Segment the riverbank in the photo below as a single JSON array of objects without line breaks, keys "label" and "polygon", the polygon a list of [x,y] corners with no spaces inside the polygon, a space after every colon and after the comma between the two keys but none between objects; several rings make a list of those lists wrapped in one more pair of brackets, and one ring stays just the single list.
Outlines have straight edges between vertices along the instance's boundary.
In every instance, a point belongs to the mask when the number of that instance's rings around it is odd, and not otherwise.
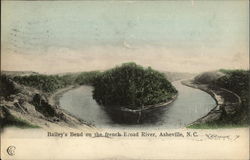
[{"label": "riverbank", "polygon": [[59,106],[59,100],[62,95],[68,91],[73,89],[79,87],[78,85],[70,85],[70,86],[57,90],[56,92],[50,95],[48,99],[50,104],[52,105],[56,105]]},{"label": "riverbank", "polygon": [[[136,122],[137,124],[142,122],[142,119],[149,117],[144,114],[149,111],[150,112],[154,112],[154,111],[159,109],[163,107],[167,107],[170,104],[176,100],[178,94],[177,94],[172,97],[171,98],[171,99],[166,102],[161,103],[153,105],[142,106],[142,108],[138,109],[132,109],[123,107],[119,109],[115,112],[113,112],[113,120],[114,119],[116,119],[116,121],[124,123],[125,122],[129,123],[130,122],[134,123]],[[119,114],[118,119],[115,115]]]},{"label": "riverbank", "polygon": [[190,124],[189,123],[188,127],[193,126],[204,124],[220,123],[224,121],[226,121],[229,123],[233,123],[233,118],[231,117],[237,116],[237,114],[240,110],[241,104],[241,100],[239,96],[231,91],[211,85],[205,84],[200,84],[196,83],[192,80],[186,80],[181,82],[184,85],[194,88],[202,90],[206,92],[212,96],[216,102],[216,105],[209,113]]},{"label": "riverbank", "polygon": [[171,98],[169,101],[153,105],[150,105],[142,106],[142,108],[138,109],[132,109],[124,107],[121,107],[120,110],[125,112],[129,112],[136,113],[144,111],[158,108],[163,107],[165,107],[173,102],[175,101],[173,100],[176,100],[178,94],[177,94],[172,97]]},{"label": "riverbank", "polygon": [[32,128],[42,128],[48,130],[56,128],[66,129],[64,128],[86,129],[91,129],[92,125],[84,121],[79,119],[60,108],[57,104],[60,97],[63,93],[69,90],[74,88],[76,86],[71,86],[61,89],[54,93],[55,94],[50,95],[34,88],[21,85],[15,82],[10,79],[6,79],[7,83],[4,85],[11,85],[16,92],[5,96],[1,96],[0,107],[0,119],[4,123],[2,127],[15,126],[24,128],[32,126]]},{"label": "riverbank", "polygon": [[81,86],[79,85],[72,85],[68,86],[64,88],[62,88],[58,90],[54,93],[49,96],[48,97],[49,104],[50,104],[61,110],[68,115],[75,118],[76,119],[81,122],[83,122],[83,124],[87,124],[89,126],[94,127],[95,125],[91,123],[77,117],[66,110],[62,109],[62,107],[60,105],[60,99],[63,95],[65,93],[69,91],[77,88]]}]

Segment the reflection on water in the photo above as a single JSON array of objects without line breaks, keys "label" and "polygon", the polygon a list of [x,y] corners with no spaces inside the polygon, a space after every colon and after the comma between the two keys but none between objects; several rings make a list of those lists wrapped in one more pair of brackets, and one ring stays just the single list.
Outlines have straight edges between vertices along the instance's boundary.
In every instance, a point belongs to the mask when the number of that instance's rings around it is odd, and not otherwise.
[{"label": "reflection on water", "polygon": [[94,124],[100,128],[109,128],[113,127],[118,128],[178,128],[183,127],[208,113],[215,106],[215,102],[210,95],[200,90],[191,88],[183,85],[178,81],[177,81],[172,84],[178,89],[178,96],[176,100],[171,104],[165,107],[163,107],[152,112],[145,113],[147,118],[143,119],[143,123],[141,124],[128,125],[122,124],[118,124],[112,121],[108,114],[106,112],[103,107],[99,106],[92,97],[92,92],[93,88],[89,86],[82,86],[67,92],[61,97],[60,102],[61,107],[69,112],[74,115],[86,121],[90,122]]}]

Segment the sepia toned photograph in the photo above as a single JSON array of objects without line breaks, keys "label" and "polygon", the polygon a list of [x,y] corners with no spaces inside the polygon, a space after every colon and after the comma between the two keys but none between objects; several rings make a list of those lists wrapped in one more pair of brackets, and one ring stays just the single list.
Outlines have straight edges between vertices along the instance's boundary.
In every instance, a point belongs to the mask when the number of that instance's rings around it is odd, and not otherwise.
[{"label": "sepia toned photograph", "polygon": [[223,0],[219,1],[201,0],[155,0],[142,0],[66,1],[24,1],[2,0],[1,5],[1,65],[0,106],[1,136],[1,156],[2,160],[17,159],[201,159],[249,159],[249,75],[249,0]]}]

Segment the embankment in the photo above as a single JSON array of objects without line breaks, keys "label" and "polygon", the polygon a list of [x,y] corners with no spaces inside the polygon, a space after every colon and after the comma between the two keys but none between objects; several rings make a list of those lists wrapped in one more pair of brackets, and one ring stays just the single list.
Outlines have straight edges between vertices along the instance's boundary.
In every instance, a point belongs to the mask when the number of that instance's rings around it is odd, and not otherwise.
[{"label": "embankment", "polygon": [[211,85],[205,84],[200,84],[196,83],[192,80],[184,80],[186,81],[182,81],[182,84],[190,87],[199,89],[204,91],[211,95],[215,100],[217,105],[206,115],[197,120],[189,125],[190,126],[199,124],[218,123],[224,123],[231,124],[236,122],[234,122],[235,116],[239,113],[241,105],[241,101],[240,97],[236,94],[228,90]]}]

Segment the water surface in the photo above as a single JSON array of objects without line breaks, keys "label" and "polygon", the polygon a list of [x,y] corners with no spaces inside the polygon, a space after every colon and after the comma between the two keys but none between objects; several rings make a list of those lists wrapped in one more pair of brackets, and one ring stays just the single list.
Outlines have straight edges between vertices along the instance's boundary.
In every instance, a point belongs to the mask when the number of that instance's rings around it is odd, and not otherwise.
[{"label": "water surface", "polygon": [[72,114],[86,121],[93,123],[96,127],[101,128],[112,128],[110,127],[119,128],[179,128],[184,127],[188,124],[207,114],[216,104],[214,100],[210,95],[203,91],[185,86],[180,83],[180,80],[172,83],[178,91],[178,96],[176,100],[171,104],[156,111],[149,114],[149,118],[145,120],[142,124],[127,125],[123,124],[118,124],[112,121],[111,119],[104,109],[96,103],[96,102],[92,97],[92,92],[93,88],[89,86],[82,86],[78,88],[69,91],[64,94],[60,99],[60,106]]}]

